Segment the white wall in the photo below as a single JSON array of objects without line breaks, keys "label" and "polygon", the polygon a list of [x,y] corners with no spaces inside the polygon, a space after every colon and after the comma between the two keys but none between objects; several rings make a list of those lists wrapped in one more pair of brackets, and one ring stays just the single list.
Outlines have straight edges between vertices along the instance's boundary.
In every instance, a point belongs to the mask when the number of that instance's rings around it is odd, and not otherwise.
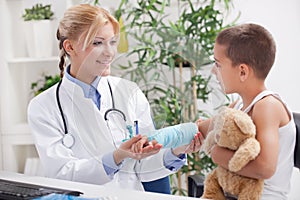
[{"label": "white wall", "polygon": [[272,33],[277,45],[277,53],[275,63],[266,81],[268,89],[278,92],[288,104],[293,111],[300,112],[300,63],[298,60],[300,57],[300,53],[299,49],[300,45],[300,0],[294,0],[278,1],[270,0],[233,0],[234,6],[232,16],[236,16],[237,12],[241,11],[241,16],[237,23],[252,22],[257,23],[265,27]]}]

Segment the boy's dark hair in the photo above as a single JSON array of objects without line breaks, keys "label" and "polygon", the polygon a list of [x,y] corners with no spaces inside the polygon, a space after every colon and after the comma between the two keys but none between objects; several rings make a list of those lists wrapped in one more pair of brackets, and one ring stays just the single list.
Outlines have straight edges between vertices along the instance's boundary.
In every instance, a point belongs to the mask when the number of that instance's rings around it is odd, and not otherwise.
[{"label": "boy's dark hair", "polygon": [[259,25],[249,23],[251,24],[245,24],[239,25],[225,29],[219,33],[217,37],[216,42],[221,45],[225,45],[227,48],[226,55],[232,62],[233,66],[244,63],[248,65],[253,68],[254,72],[258,78],[262,79],[266,78],[274,62],[275,58],[276,50],[276,46],[272,36],[265,28]]}]

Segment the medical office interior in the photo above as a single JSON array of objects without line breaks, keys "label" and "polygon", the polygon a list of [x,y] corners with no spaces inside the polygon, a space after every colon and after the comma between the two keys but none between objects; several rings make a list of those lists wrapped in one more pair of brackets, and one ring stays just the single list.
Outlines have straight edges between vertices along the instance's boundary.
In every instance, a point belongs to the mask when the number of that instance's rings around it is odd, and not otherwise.
[{"label": "medical office interior", "polygon": [[[28,103],[33,96],[31,89],[31,83],[38,80],[42,74],[54,75],[59,73],[57,65],[58,61],[58,49],[55,36],[55,29],[65,9],[71,5],[87,1],[70,0],[0,0],[0,30],[1,34],[0,41],[0,114],[0,170],[22,173],[26,173],[30,175],[42,175],[43,173],[38,161],[38,156],[32,140],[30,129],[27,123],[27,107]],[[294,112],[300,112],[300,70],[298,58],[300,57],[299,51],[300,41],[300,1],[296,0],[281,1],[263,0],[232,0],[232,5],[226,20],[229,20],[240,14],[237,23],[252,22],[260,24],[264,26],[272,33],[277,45],[277,55],[274,66],[267,80],[267,87],[272,90],[278,92],[285,100]],[[31,56],[30,49],[26,44],[26,37],[23,18],[24,8],[30,7],[39,2],[45,4],[51,4],[54,14],[54,19],[51,25],[52,29],[48,31],[51,35],[40,35],[42,40],[47,40],[49,43],[49,47],[45,47],[45,50],[50,50],[50,54],[46,55]],[[300,172],[295,167],[292,180],[292,190],[290,196],[292,200],[300,199],[300,192],[296,190],[300,187]],[[117,0],[99,0],[100,5],[110,10],[116,9],[120,2]],[[177,0],[170,0],[174,8],[170,10],[170,16],[176,16],[176,12]],[[134,3],[136,0],[129,0]],[[114,73],[121,73],[119,70]]]}]

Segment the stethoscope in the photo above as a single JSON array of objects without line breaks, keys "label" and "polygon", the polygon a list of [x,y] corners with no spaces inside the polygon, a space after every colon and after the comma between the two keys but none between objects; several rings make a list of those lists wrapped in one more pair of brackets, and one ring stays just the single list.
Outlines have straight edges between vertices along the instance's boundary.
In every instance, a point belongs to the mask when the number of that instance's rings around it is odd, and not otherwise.
[{"label": "stethoscope", "polygon": [[[62,142],[62,143],[65,147],[70,148],[75,144],[75,140],[73,135],[68,132],[68,129],[61,104],[59,96],[59,92],[62,81],[62,79],[61,79],[58,84],[56,90],[56,99],[60,113],[62,118],[64,129],[64,136]],[[111,96],[112,104],[112,108],[108,109],[105,113],[104,116],[105,122],[106,120],[107,122],[109,113],[114,112],[116,112],[121,115],[121,116],[125,123],[126,123],[126,117],[124,113],[120,110],[115,108],[115,104],[114,97],[113,95],[111,86],[108,80],[107,81]],[[130,129],[131,128],[129,127],[125,127],[128,129]],[[132,130],[128,130],[130,131]]]}]

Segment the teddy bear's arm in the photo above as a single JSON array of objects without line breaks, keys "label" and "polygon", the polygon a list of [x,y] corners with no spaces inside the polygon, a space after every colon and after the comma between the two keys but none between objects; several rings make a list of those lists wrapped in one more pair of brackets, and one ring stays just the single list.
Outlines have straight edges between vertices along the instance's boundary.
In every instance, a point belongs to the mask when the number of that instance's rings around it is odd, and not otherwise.
[{"label": "teddy bear's arm", "polygon": [[259,154],[260,150],[260,145],[258,141],[254,138],[249,138],[245,140],[245,141],[236,151],[231,159],[230,158],[229,164],[228,166],[230,171],[235,172],[236,172],[240,170],[250,161],[254,159]]}]

